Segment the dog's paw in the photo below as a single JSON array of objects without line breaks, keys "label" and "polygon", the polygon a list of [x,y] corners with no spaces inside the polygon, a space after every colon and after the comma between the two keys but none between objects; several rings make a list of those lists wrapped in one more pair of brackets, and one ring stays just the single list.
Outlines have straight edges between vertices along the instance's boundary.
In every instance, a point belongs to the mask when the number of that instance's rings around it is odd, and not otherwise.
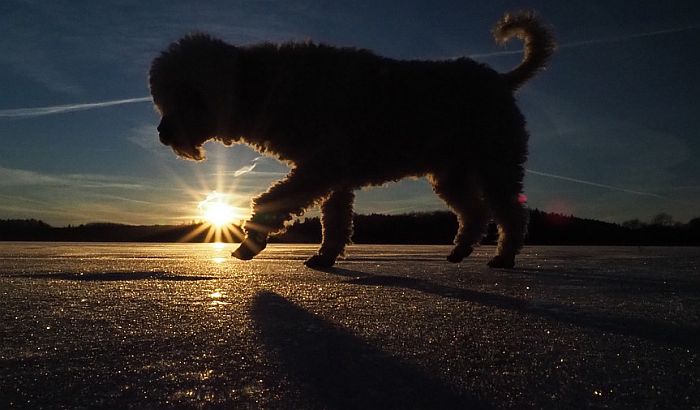
[{"label": "dog's paw", "polygon": [[238,248],[232,254],[232,256],[238,259],[243,260],[250,260],[262,251],[266,246],[266,239],[259,237],[255,238],[249,236],[244,240]]},{"label": "dog's paw", "polygon": [[452,263],[460,263],[463,259],[467,257],[473,252],[473,248],[470,246],[468,247],[455,247],[452,251],[447,257],[447,260]]},{"label": "dog's paw", "polygon": [[490,268],[499,268],[510,269],[515,266],[515,260],[514,256],[495,255],[487,264]]},{"label": "dog's paw", "polygon": [[336,262],[336,258],[327,255],[317,254],[309,258],[303,263],[310,268],[329,268],[333,266]]}]

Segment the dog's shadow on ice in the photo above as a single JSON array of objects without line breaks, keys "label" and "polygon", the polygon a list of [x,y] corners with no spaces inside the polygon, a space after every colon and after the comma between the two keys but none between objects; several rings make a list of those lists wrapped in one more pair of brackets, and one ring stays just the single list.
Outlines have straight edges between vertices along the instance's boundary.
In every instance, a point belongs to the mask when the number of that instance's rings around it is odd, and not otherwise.
[{"label": "dog's shadow on ice", "polygon": [[251,314],[264,346],[281,365],[283,376],[288,376],[304,395],[318,401],[325,408],[487,408],[491,407],[466,393],[454,390],[441,381],[375,347],[344,329],[317,316],[279,295],[271,292],[260,292],[254,299],[251,310]]},{"label": "dog's shadow on ice", "polygon": [[358,271],[334,267],[320,270],[324,272],[349,278],[343,282],[355,285],[392,287],[407,289],[497,308],[542,317],[547,319],[591,329],[637,337],[669,345],[688,347],[696,347],[700,342],[700,329],[696,326],[679,324],[658,320],[623,316],[603,310],[582,309],[571,305],[541,301],[531,301],[507,295],[479,291],[442,285],[422,279],[387,275],[379,275]]}]

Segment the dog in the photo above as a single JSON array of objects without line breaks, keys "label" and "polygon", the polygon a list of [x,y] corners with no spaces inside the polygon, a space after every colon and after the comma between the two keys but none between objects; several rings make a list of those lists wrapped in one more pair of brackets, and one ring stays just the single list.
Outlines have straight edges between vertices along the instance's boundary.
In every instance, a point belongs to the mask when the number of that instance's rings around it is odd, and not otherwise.
[{"label": "dog", "polygon": [[528,136],[524,118],[514,100],[514,92],[547,65],[556,45],[549,28],[532,12],[505,14],[492,30],[497,43],[502,44],[515,36],[525,42],[522,62],[510,72],[500,73],[467,57],[441,61],[404,61],[382,57],[363,49],[333,47],[312,42],[234,46],[204,34],[190,34],[173,43],[153,61],[148,82],[155,106],[162,116],[158,129],[160,141],[182,158],[200,161],[206,157],[202,145],[210,139],[229,145],[242,142],[291,166],[289,175],[252,200],[253,215],[244,225],[246,236],[232,256],[249,261],[265,248],[269,235],[283,231],[285,224],[311,206],[320,203],[323,237],[319,252],[304,262],[310,267],[323,268],[333,266],[352,236],[353,190],[410,177],[427,177],[436,192],[457,216],[459,226],[448,261],[458,263],[468,256],[484,235],[486,225],[493,216],[498,225],[499,237],[496,253],[487,265],[494,268],[513,268],[527,229],[527,214],[522,195]]}]

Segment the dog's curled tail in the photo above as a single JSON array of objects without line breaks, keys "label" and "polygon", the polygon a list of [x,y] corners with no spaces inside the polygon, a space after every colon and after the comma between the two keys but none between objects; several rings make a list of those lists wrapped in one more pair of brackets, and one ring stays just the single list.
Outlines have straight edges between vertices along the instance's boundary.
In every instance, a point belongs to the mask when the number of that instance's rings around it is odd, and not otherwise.
[{"label": "dog's curled tail", "polygon": [[517,37],[524,42],[524,56],[522,62],[512,71],[502,74],[513,90],[517,89],[530,79],[539,71],[544,69],[556,46],[552,32],[533,12],[506,13],[493,29],[493,34],[496,41],[500,45],[504,44],[513,37]]}]

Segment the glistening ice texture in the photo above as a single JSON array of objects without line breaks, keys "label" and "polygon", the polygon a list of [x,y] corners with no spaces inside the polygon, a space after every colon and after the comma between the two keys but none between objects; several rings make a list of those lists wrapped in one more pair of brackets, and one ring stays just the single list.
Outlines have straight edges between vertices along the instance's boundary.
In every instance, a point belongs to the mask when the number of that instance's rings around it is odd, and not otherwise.
[{"label": "glistening ice texture", "polygon": [[449,247],[350,245],[347,260],[324,272],[306,268],[300,263],[316,245],[290,246],[272,245],[253,261],[243,262],[230,258],[230,248],[205,245],[1,243],[0,252],[0,407],[157,407],[161,406],[287,408],[588,408],[689,408],[700,405],[698,358],[700,311],[700,248],[525,247],[518,270],[490,270],[483,265],[494,249],[484,246],[458,266],[442,260]]}]

